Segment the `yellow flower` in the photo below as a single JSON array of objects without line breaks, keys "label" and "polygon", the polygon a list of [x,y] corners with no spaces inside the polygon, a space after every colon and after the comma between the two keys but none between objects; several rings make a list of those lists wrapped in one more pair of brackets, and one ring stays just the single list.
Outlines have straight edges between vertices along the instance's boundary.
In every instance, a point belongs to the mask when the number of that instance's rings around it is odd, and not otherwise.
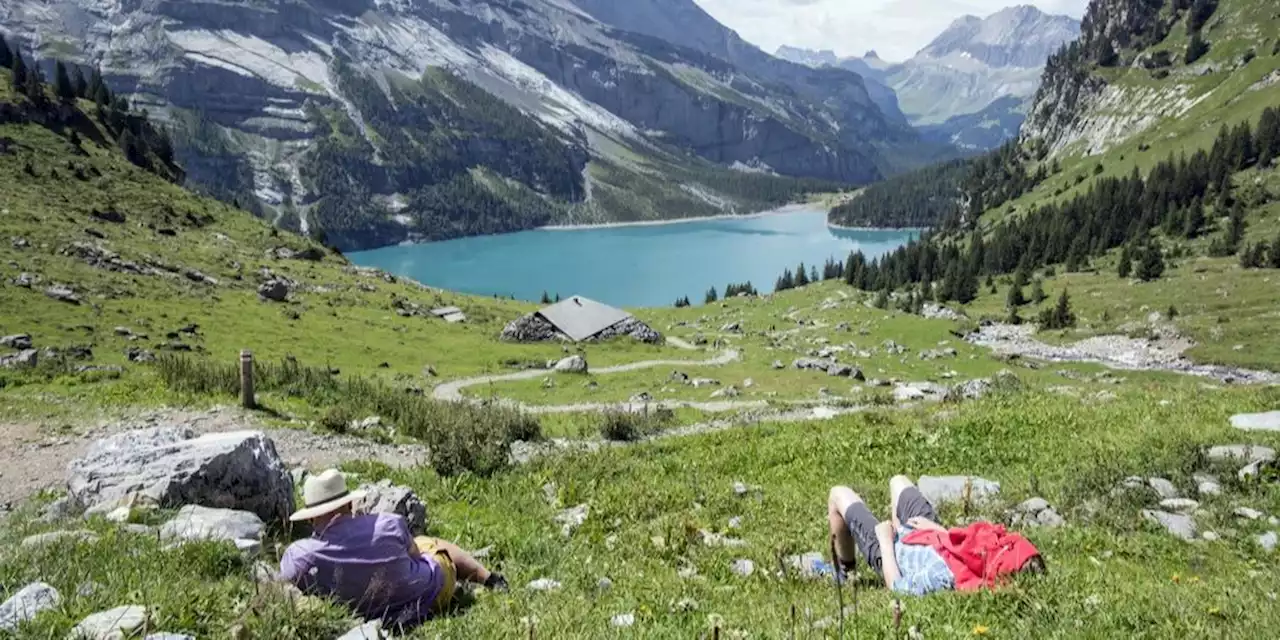
[{"label": "yellow flower", "polygon": [[1177,574],[1173,574],[1172,579],[1171,577],[1172,582],[1176,583],[1180,583],[1181,579],[1179,575]]},{"label": "yellow flower", "polygon": [[986,635],[989,631],[989,628],[987,626],[979,624],[974,627],[972,631],[973,635],[980,636]]},{"label": "yellow flower", "polygon": [[1201,579],[1197,576],[1193,576],[1188,580],[1192,583],[1198,583]]},{"label": "yellow flower", "polygon": [[1221,609],[1216,606],[1208,608],[1208,615],[1221,615]]}]

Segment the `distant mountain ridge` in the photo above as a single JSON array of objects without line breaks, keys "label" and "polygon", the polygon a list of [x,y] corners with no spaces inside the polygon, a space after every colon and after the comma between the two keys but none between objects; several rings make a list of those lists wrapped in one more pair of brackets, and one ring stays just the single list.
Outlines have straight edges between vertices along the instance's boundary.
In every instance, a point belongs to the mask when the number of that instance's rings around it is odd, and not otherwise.
[{"label": "distant mountain ridge", "polygon": [[969,151],[991,149],[1015,135],[1038,85],[1042,68],[1050,55],[1080,35],[1080,22],[1067,16],[1046,14],[1033,6],[1023,5],[1004,9],[984,18],[968,15],[959,18],[908,61],[892,65],[876,57],[838,57],[831,51],[817,52],[791,47],[779,48],[777,55],[800,63],[840,67],[858,73],[871,83],[881,83],[893,89],[901,108],[912,124],[925,129],[926,137],[946,141]]}]

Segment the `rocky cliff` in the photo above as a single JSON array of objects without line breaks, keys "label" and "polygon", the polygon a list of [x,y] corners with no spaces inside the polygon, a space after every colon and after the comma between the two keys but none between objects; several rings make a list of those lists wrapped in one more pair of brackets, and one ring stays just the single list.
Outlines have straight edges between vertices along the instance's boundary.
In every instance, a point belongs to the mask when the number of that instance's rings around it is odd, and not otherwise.
[{"label": "rocky cliff", "polygon": [[[524,228],[577,216],[593,220],[624,219],[633,215],[676,215],[687,206],[648,206],[643,214],[610,208],[623,198],[598,199],[603,174],[614,192],[637,182],[672,183],[656,176],[677,165],[687,174],[714,171],[705,161],[787,175],[860,183],[882,176],[882,149],[918,144],[914,133],[877,109],[857,75],[829,70],[793,71],[740,41],[672,43],[655,35],[619,30],[565,0],[128,0],[16,0],[0,5],[0,24],[7,34],[43,59],[60,58],[100,67],[111,85],[177,128],[176,148],[196,187],[252,208],[290,228],[336,235],[346,249],[373,246],[419,237],[440,237]],[[691,203],[727,212],[751,204],[702,181],[679,185]],[[464,198],[475,215],[458,216],[441,211],[444,202]],[[667,8],[668,0],[626,3]]]}]

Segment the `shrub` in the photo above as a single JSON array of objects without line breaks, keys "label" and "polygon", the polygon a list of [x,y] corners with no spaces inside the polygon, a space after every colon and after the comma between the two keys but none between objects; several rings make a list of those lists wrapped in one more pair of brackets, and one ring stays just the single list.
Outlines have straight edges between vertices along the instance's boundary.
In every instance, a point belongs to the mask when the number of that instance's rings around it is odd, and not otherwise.
[{"label": "shrub", "polygon": [[331,432],[341,434],[346,432],[350,424],[355,418],[354,414],[345,406],[338,405],[329,407],[321,417],[319,424],[325,429]]},{"label": "shrub", "polygon": [[668,420],[671,414],[667,412],[639,413],[623,410],[610,410],[603,414],[599,430],[601,437],[609,441],[626,442],[633,442],[660,431]]}]

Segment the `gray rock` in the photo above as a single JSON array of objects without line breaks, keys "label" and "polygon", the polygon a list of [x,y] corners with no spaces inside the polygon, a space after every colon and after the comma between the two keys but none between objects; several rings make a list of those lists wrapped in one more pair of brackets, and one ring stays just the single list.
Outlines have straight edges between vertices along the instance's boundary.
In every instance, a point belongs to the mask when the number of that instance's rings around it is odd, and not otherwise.
[{"label": "gray rock", "polygon": [[1206,456],[1210,462],[1219,463],[1225,463],[1229,462],[1244,463],[1259,461],[1276,461],[1276,453],[1274,449],[1260,445],[1240,444],[1232,445],[1221,445],[1212,447],[1207,451]]},{"label": "gray rock", "polygon": [[1153,510],[1143,510],[1142,514],[1144,518],[1163,527],[1171,534],[1185,540],[1194,540],[1196,536],[1196,526],[1191,516],[1183,514],[1176,514]]},{"label": "gray rock", "polygon": [[528,583],[526,588],[532,591],[547,591],[558,590],[561,586],[560,582],[547,578],[539,578]]},{"label": "gray rock", "polygon": [[1233,510],[1233,515],[1250,520],[1257,520],[1263,517],[1265,514],[1253,508],[1241,506],[1243,507],[1238,507]]},{"label": "gray rock", "polygon": [[44,523],[54,523],[69,519],[76,515],[76,506],[65,496],[52,501],[43,508],[39,520]]},{"label": "gray rock", "polygon": [[199,505],[188,505],[181,508],[176,516],[160,527],[160,537],[173,541],[184,541],[211,540],[218,541],[260,540],[265,524],[256,514],[245,511],[204,507]]},{"label": "gray rock", "polygon": [[1156,477],[1152,477],[1147,480],[1148,485],[1163,499],[1172,498],[1178,498],[1180,494],[1176,487],[1167,479]]},{"label": "gray rock", "polygon": [[589,504],[584,503],[576,506],[562,510],[553,517],[554,521],[561,524],[563,536],[567,538],[571,536],[575,530],[581,526],[589,516],[590,508]]},{"label": "gray rock", "polygon": [[1233,415],[1230,419],[1231,425],[1239,429],[1247,430],[1280,431],[1280,410],[1262,413],[1246,414],[1241,414]]},{"label": "gray rock", "polygon": [[1199,496],[1204,497],[1218,496],[1222,494],[1222,486],[1215,480],[1205,480],[1198,483],[1197,488],[1197,492]]},{"label": "gray rock", "polygon": [[1274,552],[1280,539],[1280,536],[1274,531],[1273,531],[1258,535],[1255,539],[1259,546],[1265,551],[1269,553]]},{"label": "gray rock", "polygon": [[1237,472],[1237,476],[1240,481],[1249,481],[1260,477],[1264,465],[1271,464],[1261,461],[1254,461],[1244,466]]},{"label": "gray rock", "polygon": [[827,372],[829,376],[852,377],[855,368],[849,365],[835,364],[834,363],[827,367]]},{"label": "gray rock", "polygon": [[733,573],[742,577],[749,577],[754,573],[755,569],[754,562],[748,559],[737,559],[732,562],[730,568]]},{"label": "gray rock", "polygon": [[704,378],[696,378],[690,381],[690,383],[694,388],[698,388],[706,386],[718,386],[721,384],[719,380]]},{"label": "gray rock", "polygon": [[787,566],[794,568],[803,579],[821,579],[825,574],[823,570],[825,566],[824,558],[822,554],[817,552],[811,552],[800,555],[789,556],[786,560]]},{"label": "gray rock", "polygon": [[1206,541],[1211,542],[1217,541],[1220,539],[1220,535],[1214,531],[1206,531],[1201,534],[1201,538]]},{"label": "gray rock", "polygon": [[143,626],[149,616],[144,606],[130,605],[95,613],[85,618],[73,628],[68,636],[68,640],[122,640],[133,636],[134,632]]},{"label": "gray rock", "polygon": [[44,290],[46,296],[54,300],[74,305],[78,305],[82,302],[71,288],[63,285],[55,285],[49,287]]},{"label": "gray rock", "polygon": [[927,500],[936,505],[945,502],[953,502],[963,500],[967,493],[971,501],[978,502],[994,497],[1000,493],[1000,483],[975,476],[920,476],[918,483],[918,488]]},{"label": "gray rock", "polygon": [[279,302],[286,302],[291,290],[291,285],[289,281],[279,278],[273,278],[259,285],[257,289],[258,295],[264,300]]},{"label": "gray rock", "polygon": [[710,397],[713,399],[738,397],[741,393],[735,386],[731,385],[712,393]]},{"label": "gray rock", "polygon": [[416,534],[424,532],[427,526],[427,508],[420,498],[408,487],[392,484],[390,480],[385,479],[375,484],[362,484],[357,490],[366,492],[365,496],[357,500],[353,506],[358,513],[394,513],[404,517],[411,532]]},{"label": "gray rock", "polygon": [[162,508],[196,505],[253,512],[265,522],[284,521],[293,510],[293,485],[291,477],[270,439],[258,431],[234,431],[194,437],[190,428],[170,426],[129,431],[97,441],[81,459],[75,460],[68,467],[69,496],[91,513],[106,513],[140,496]]},{"label": "gray rock", "polygon": [[616,614],[612,617],[610,622],[611,626],[619,628],[625,628],[633,626],[635,622],[635,615],[632,613]]},{"label": "gray rock", "polygon": [[652,395],[647,392],[641,392],[641,393],[634,395],[629,399],[629,403],[634,404],[646,404],[652,402],[653,398]]},{"label": "gray rock", "polygon": [[165,632],[161,632],[159,633],[149,634],[142,639],[144,640],[198,640],[193,636],[184,634]]},{"label": "gray rock", "polygon": [[682,372],[678,371],[673,371],[669,378],[669,380],[673,382],[677,382],[683,384],[687,383],[689,379],[688,375]]},{"label": "gray rock", "polygon": [[1033,497],[1019,504],[1016,508],[1021,512],[1029,514],[1036,514],[1050,507],[1048,502],[1044,499],[1039,497]]},{"label": "gray rock", "polygon": [[778,370],[785,368],[785,365],[779,360],[774,360],[771,366],[773,369]]},{"label": "gray rock", "polygon": [[722,547],[735,548],[748,546],[746,541],[703,529],[698,531],[698,533],[704,545],[710,547]]},{"label": "gray rock", "polygon": [[686,613],[699,610],[699,605],[697,601],[691,598],[683,598],[676,603],[673,607],[674,612]]},{"label": "gray rock", "polygon": [[607,577],[601,577],[598,581],[596,586],[597,590],[602,592],[611,590],[613,586],[613,581]]},{"label": "gray rock", "polygon": [[42,611],[57,607],[61,601],[61,596],[55,588],[42,582],[33,582],[20,589],[0,605],[0,631],[14,631],[19,624],[32,619]]},{"label": "gray rock", "polygon": [[0,368],[33,368],[38,364],[39,356],[38,351],[34,349],[26,349],[15,354],[4,356],[0,356]]},{"label": "gray rock", "polygon": [[33,343],[30,335],[25,333],[0,337],[0,347],[6,347],[15,350],[24,350],[32,348]]},{"label": "gray rock", "polygon": [[1066,525],[1065,519],[1052,508],[1047,508],[1036,514],[1034,523],[1040,526],[1055,528]]},{"label": "gray rock", "polygon": [[32,535],[23,539],[20,544],[25,548],[33,548],[66,542],[90,544],[99,540],[99,536],[94,532],[86,530],[61,530]]},{"label": "gray rock", "polygon": [[737,322],[734,322],[723,325],[720,330],[720,331],[724,333],[740,333],[742,330],[741,323]]},{"label": "gray rock", "polygon": [[1195,511],[1199,506],[1199,502],[1186,498],[1167,498],[1160,501],[1159,506],[1164,510],[1177,513],[1189,513]]},{"label": "gray rock", "polygon": [[586,374],[588,371],[588,365],[586,359],[580,355],[573,355],[562,359],[555,364],[554,368],[555,372],[575,374]]},{"label": "gray rock", "polygon": [[896,402],[906,402],[925,399],[925,393],[921,390],[915,387],[911,386],[900,385],[893,390],[893,397]]},{"label": "gray rock", "polygon": [[336,638],[336,640],[380,640],[391,636],[383,634],[381,621],[375,620],[357,626],[351,629],[342,635]]}]

